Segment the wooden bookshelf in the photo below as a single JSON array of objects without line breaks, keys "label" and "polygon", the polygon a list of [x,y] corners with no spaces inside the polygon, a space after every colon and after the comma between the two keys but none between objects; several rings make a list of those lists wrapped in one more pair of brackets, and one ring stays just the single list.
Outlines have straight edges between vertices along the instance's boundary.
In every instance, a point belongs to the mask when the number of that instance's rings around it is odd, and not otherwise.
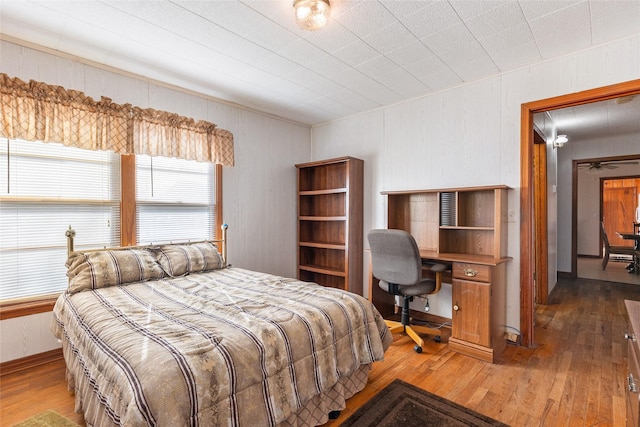
[{"label": "wooden bookshelf", "polygon": [[351,157],[343,157],[327,160],[296,165],[298,173],[298,279],[362,294],[362,285],[363,185],[363,160]]}]

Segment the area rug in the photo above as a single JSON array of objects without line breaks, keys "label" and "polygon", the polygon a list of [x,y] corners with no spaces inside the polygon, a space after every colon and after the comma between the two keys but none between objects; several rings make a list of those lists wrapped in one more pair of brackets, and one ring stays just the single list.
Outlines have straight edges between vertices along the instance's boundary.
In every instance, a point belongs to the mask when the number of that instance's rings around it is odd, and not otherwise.
[{"label": "area rug", "polygon": [[77,424],[68,419],[63,416],[52,410],[47,410],[36,415],[20,423],[15,425],[14,427],[79,427]]},{"label": "area rug", "polygon": [[407,383],[396,379],[372,398],[344,422],[340,427],[396,427],[453,426],[507,426],[507,425]]}]

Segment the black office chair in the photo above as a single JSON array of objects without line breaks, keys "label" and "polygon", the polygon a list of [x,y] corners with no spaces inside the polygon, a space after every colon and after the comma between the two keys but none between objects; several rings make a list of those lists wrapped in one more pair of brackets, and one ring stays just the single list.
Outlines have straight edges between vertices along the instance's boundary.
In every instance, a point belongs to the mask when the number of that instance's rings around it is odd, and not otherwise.
[{"label": "black office chair", "polygon": [[609,260],[609,256],[612,254],[617,255],[631,255],[635,265],[635,261],[637,254],[633,247],[627,246],[611,246],[604,226],[604,224],[601,220],[601,230],[603,242],[604,252],[602,265],[602,269],[605,270]]},{"label": "black office chair", "polygon": [[436,279],[422,278],[422,262],[417,245],[413,237],[407,231],[391,229],[374,229],[367,234],[371,252],[372,272],[374,277],[378,278],[380,288],[393,295],[402,296],[403,300],[401,318],[401,322],[385,320],[392,333],[403,331],[415,341],[414,351],[421,354],[424,341],[417,333],[434,335],[439,342],[440,329],[410,324],[409,304],[414,296],[433,294],[439,291],[441,286],[441,272],[449,268],[443,264],[435,264],[430,269],[436,273]]}]

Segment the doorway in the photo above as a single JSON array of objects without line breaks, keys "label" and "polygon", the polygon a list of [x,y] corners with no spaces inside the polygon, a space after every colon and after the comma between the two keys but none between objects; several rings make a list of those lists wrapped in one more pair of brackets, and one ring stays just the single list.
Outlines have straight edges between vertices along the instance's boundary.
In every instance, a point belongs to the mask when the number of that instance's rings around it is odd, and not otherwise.
[{"label": "doorway", "polygon": [[[611,245],[618,246],[630,246],[630,242],[617,237],[614,231],[627,230],[632,231],[632,225],[635,218],[637,195],[640,191],[636,178],[640,173],[640,154],[601,158],[573,160],[572,197],[576,202],[572,210],[573,215],[572,226],[576,228],[578,236],[577,251],[571,256],[602,256],[602,238],[600,234],[600,222],[604,221]],[[607,165],[600,168],[592,165]],[[572,278],[576,276],[572,270]]]},{"label": "doorway", "polygon": [[[530,347],[534,345],[534,308],[535,286],[534,282],[536,257],[535,242],[541,240],[548,242],[547,235],[535,227],[536,221],[535,215],[536,201],[534,193],[534,186],[542,173],[534,173],[534,141],[533,118],[534,113],[563,108],[611,99],[640,93],[640,79],[623,83],[523,104],[521,111],[521,155],[520,206],[521,212],[520,235],[520,320],[522,345]],[[539,255],[543,260],[547,259],[548,253],[543,245],[542,251]],[[546,166],[541,164],[540,169],[546,176]],[[572,230],[572,242],[576,241],[575,236],[575,226]],[[575,244],[572,243],[572,253],[576,252]]]},{"label": "doorway", "polygon": [[633,155],[590,159],[572,160],[577,173],[572,182],[572,199],[576,201],[575,218],[571,220],[577,231],[577,253],[573,254],[572,265],[576,265],[575,273],[571,273],[571,277],[635,284],[640,284],[640,276],[629,274],[626,268],[630,261],[629,256],[615,256],[610,258],[605,270],[602,269],[603,251],[603,237],[601,231],[601,221],[606,231],[611,246],[633,246],[632,241],[620,238],[615,231],[632,232],[638,194],[640,189],[640,155]]},{"label": "doorway", "polygon": [[624,246],[633,247],[633,241],[623,239],[614,232],[615,230],[633,232],[632,224],[634,224],[636,203],[638,199],[638,193],[640,189],[640,180],[636,177],[617,177],[615,178],[601,178],[600,184],[602,197],[601,217],[604,224],[605,228],[610,236],[609,241],[612,246]]}]

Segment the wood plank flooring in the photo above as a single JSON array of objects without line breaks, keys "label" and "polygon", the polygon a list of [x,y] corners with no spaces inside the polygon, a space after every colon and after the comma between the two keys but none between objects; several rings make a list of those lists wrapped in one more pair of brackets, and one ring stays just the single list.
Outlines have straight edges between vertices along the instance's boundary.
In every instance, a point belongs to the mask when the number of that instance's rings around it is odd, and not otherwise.
[{"label": "wood plank flooring", "polygon": [[[325,427],[336,427],[358,408],[394,379],[398,378],[513,426],[625,426],[626,344],[623,333],[628,331],[623,299],[640,300],[640,286],[586,279],[570,280],[562,279],[548,305],[536,307],[536,348],[508,346],[502,360],[496,364],[489,364],[449,351],[446,344],[428,340],[421,355],[412,351],[413,343],[407,336],[397,335],[384,360],[375,364],[367,387],[348,401],[348,405],[337,420],[328,422]],[[65,384],[63,362],[56,362],[30,371],[8,375],[0,379],[0,426],[10,426],[46,409],[52,409],[83,425],[82,416],[74,413],[74,401]]]}]

